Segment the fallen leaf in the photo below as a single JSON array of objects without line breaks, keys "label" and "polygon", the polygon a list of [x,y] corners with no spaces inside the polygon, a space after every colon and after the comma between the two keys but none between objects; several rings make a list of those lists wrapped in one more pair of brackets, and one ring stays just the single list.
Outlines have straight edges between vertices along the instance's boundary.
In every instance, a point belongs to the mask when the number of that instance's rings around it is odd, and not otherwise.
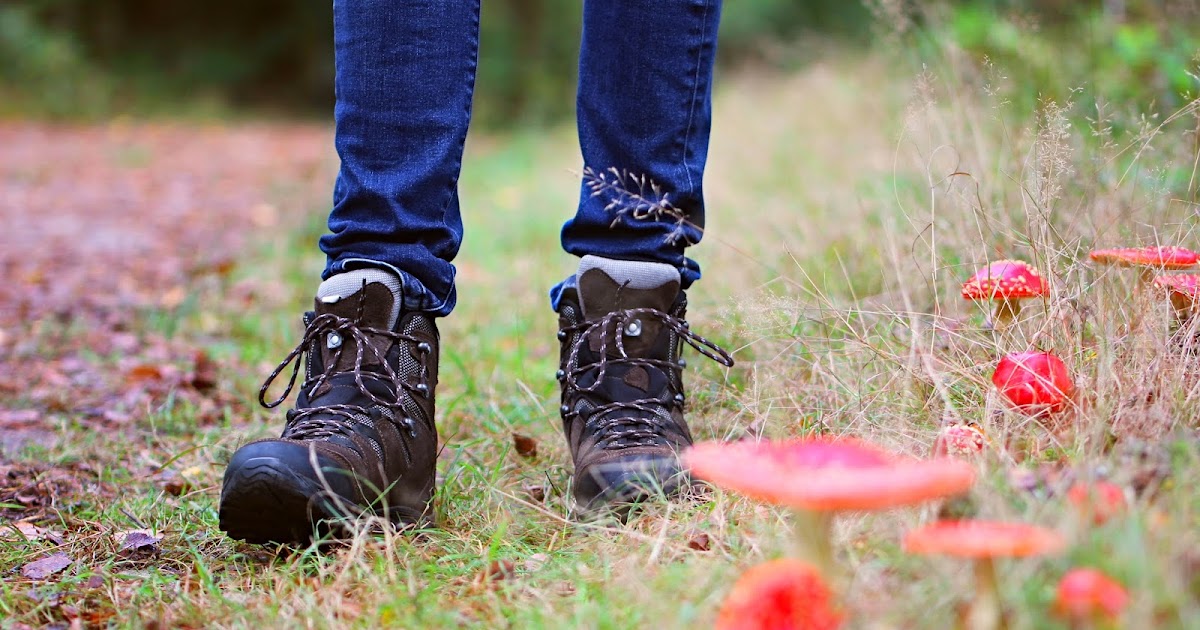
[{"label": "fallen leaf", "polygon": [[117,554],[129,559],[143,559],[148,556],[157,555],[160,550],[157,544],[161,541],[161,537],[155,536],[151,533],[144,530],[133,530],[123,533],[122,542]]},{"label": "fallen leaf", "polygon": [[218,364],[203,350],[198,350],[193,357],[193,371],[190,383],[192,387],[199,391],[207,391],[212,389],[218,384]]},{"label": "fallen leaf", "polygon": [[487,567],[477,578],[477,582],[495,582],[511,578],[515,575],[515,563],[510,560],[493,560]]},{"label": "fallen leaf", "polygon": [[160,366],[151,364],[139,364],[129,369],[126,373],[126,378],[131,382],[160,380],[163,378],[163,371]]},{"label": "fallen leaf", "polygon": [[27,521],[18,521],[9,525],[21,534],[20,535],[29,541],[35,541],[42,540],[46,531],[36,525]]},{"label": "fallen leaf", "polygon": [[709,535],[703,532],[693,532],[689,537],[687,541],[687,548],[696,551],[709,551],[711,543]]},{"label": "fallen leaf", "polygon": [[549,555],[544,553],[535,553],[525,560],[523,564],[524,568],[527,573],[532,573],[541,569],[550,559]]},{"label": "fallen leaf", "polygon": [[547,494],[545,485],[536,484],[526,484],[523,488],[526,495],[533,503],[540,503],[544,502]]},{"label": "fallen leaf", "polygon": [[36,423],[42,418],[41,412],[33,409],[22,409],[18,410],[0,409],[0,425],[4,425],[7,428]]},{"label": "fallen leaf", "polygon": [[22,575],[28,579],[39,580],[45,580],[50,576],[63,570],[72,564],[73,560],[65,553],[55,553],[24,565],[21,570]]},{"label": "fallen leaf", "polygon": [[512,435],[514,447],[518,455],[527,458],[533,458],[537,456],[537,443],[534,438],[515,432]]}]

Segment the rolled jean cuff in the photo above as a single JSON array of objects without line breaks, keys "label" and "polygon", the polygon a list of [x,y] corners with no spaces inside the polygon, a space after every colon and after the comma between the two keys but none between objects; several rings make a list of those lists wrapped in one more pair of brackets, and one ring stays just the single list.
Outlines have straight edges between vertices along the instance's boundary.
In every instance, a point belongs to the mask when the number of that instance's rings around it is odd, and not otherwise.
[{"label": "rolled jean cuff", "polygon": [[323,280],[339,273],[365,268],[377,268],[387,270],[401,279],[401,311],[406,312],[421,312],[433,317],[444,317],[452,311],[456,302],[456,291],[452,282],[448,293],[443,297],[437,296],[412,275],[399,269],[393,265],[375,260],[356,258],[348,258],[330,262],[322,275]]}]

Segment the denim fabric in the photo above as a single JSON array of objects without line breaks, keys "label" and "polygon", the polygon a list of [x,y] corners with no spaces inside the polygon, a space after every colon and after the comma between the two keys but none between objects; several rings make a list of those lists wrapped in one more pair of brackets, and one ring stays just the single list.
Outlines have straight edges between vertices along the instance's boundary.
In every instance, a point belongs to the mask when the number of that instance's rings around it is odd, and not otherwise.
[{"label": "denim fabric", "polygon": [[[404,308],[444,316],[455,306],[453,258],[459,250],[463,231],[456,185],[468,126],[478,49],[479,0],[420,2],[397,0],[335,0],[336,145],[341,161],[327,233],[319,242],[328,259],[323,277],[366,265],[393,269],[403,278]],[[705,218],[701,185],[711,121],[711,85],[721,0],[585,0],[577,108],[580,145],[585,165],[599,171],[611,168],[654,181],[685,220],[681,232],[676,218],[637,219],[605,210],[612,198],[606,194],[594,197],[584,182],[577,214],[562,227],[562,246],[571,254],[668,263],[680,269],[685,288],[701,276],[698,265],[684,255],[685,247],[700,241]],[[574,276],[550,291],[555,308],[558,295]]]}]

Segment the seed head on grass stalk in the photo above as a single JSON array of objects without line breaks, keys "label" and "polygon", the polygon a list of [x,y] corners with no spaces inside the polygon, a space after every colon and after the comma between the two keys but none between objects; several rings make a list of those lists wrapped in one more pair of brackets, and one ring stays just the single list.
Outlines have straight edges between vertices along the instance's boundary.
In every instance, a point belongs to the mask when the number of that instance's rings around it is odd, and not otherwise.
[{"label": "seed head on grass stalk", "polygon": [[[703,229],[689,221],[683,210],[672,205],[669,193],[665,192],[660,185],[652,181],[646,175],[636,175],[613,167],[603,170],[585,166],[583,179],[592,197],[607,197],[608,202],[604,210],[614,215],[611,226],[615,227],[624,217],[636,221],[672,221],[674,226],[665,239],[668,244],[675,244],[682,240],[687,240],[684,228],[688,226],[698,230]],[[686,245],[694,244],[688,241]]]}]

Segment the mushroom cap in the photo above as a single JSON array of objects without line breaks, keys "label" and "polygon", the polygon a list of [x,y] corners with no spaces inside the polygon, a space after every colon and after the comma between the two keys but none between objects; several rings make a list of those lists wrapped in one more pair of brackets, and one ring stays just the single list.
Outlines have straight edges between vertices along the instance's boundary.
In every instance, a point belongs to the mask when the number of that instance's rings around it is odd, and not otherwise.
[{"label": "mushroom cap", "polygon": [[944,458],[925,460],[892,454],[857,440],[820,437],[777,442],[742,441],[731,443],[706,442],[695,445],[683,455],[694,476],[716,485],[766,502],[817,511],[876,510],[919,503],[966,492],[975,480],[975,468],[966,462]]},{"label": "mushroom cap", "polygon": [[905,550],[910,553],[953,556],[971,558],[1024,557],[1055,553],[1065,547],[1066,542],[1063,536],[1053,530],[1023,523],[976,520],[942,520],[906,533],[903,543]]},{"label": "mushroom cap", "polygon": [[781,628],[800,630],[832,630],[840,627],[843,616],[834,603],[832,591],[817,569],[806,563],[793,559],[778,559],[750,568],[737,581],[721,607],[715,625],[716,630],[763,630]]},{"label": "mushroom cap", "polygon": [[1121,487],[1113,483],[1105,481],[1098,481],[1091,484],[1076,483],[1067,490],[1068,501],[1085,513],[1090,514],[1095,524],[1100,525],[1122,512],[1126,507],[1126,499],[1124,491]]},{"label": "mushroom cap", "polygon": [[1009,353],[1000,360],[991,380],[1001,393],[1017,410],[1032,416],[1055,414],[1065,409],[1075,389],[1070,373],[1064,362],[1052,352],[1035,352]]},{"label": "mushroom cap", "polygon": [[981,454],[987,443],[987,438],[980,428],[972,424],[961,423],[943,427],[939,432],[934,445],[933,454],[936,457],[948,456],[953,457],[972,457]]},{"label": "mushroom cap", "polygon": [[1095,262],[1106,265],[1129,266],[1141,266],[1168,269],[1184,269],[1193,267],[1200,261],[1200,257],[1197,253],[1182,247],[1170,246],[1150,246],[1146,247],[1104,249],[1094,250],[1088,255]]},{"label": "mushroom cap", "polygon": [[1055,611],[1061,616],[1073,621],[1082,622],[1117,618],[1128,604],[1129,596],[1124,587],[1118,582],[1099,570],[1091,568],[1077,568],[1069,571],[1062,577],[1058,585],[1055,606]]},{"label": "mushroom cap", "polygon": [[1154,286],[1162,289],[1173,295],[1179,295],[1196,300],[1200,299],[1200,274],[1170,274],[1155,277],[1153,282]]},{"label": "mushroom cap", "polygon": [[1001,260],[992,263],[977,272],[962,285],[961,293],[964,298],[970,300],[1006,300],[1038,297],[1048,293],[1048,284],[1033,267],[1023,261],[1015,260]]}]

